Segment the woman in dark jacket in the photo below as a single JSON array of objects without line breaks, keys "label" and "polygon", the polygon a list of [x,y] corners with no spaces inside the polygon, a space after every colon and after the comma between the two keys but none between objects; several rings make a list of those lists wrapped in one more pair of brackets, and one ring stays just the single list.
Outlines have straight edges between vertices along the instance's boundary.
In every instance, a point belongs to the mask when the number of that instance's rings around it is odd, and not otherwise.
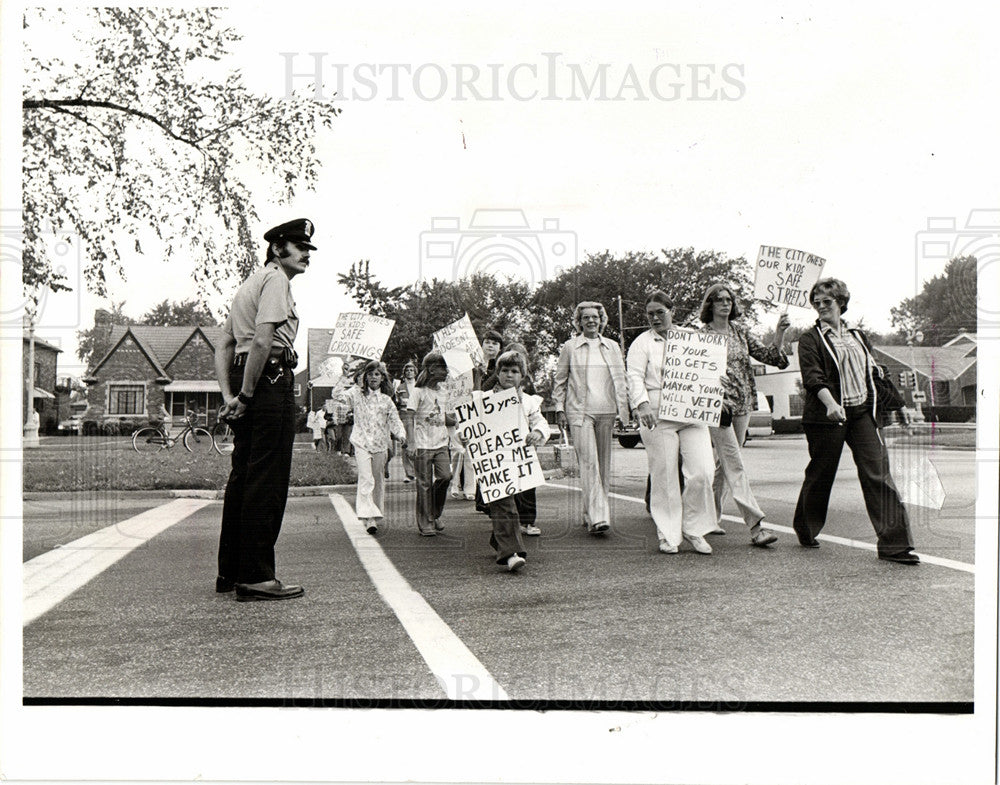
[{"label": "woman in dark jacket", "polygon": [[914,551],[908,518],[890,474],[887,451],[875,422],[877,405],[873,375],[879,372],[871,355],[868,339],[861,330],[849,327],[840,317],[846,311],[850,296],[847,286],[838,279],[824,278],[811,287],[809,298],[819,317],[814,327],[800,337],[798,350],[801,375],[806,394],[802,420],[810,456],[794,515],[793,526],[801,544],[806,547],[819,547],[816,537],[825,524],[830,495],[844,443],[850,447],[856,464],[867,510],[877,535],[878,558],[912,566],[920,562]]}]

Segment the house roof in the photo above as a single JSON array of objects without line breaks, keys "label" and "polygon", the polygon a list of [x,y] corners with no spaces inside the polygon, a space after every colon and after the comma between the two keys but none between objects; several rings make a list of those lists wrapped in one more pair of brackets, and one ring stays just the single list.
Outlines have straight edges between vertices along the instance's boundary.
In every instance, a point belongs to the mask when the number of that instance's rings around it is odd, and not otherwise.
[{"label": "house roof", "polygon": [[185,326],[181,327],[137,325],[112,325],[110,337],[110,349],[94,366],[91,373],[95,373],[119,345],[126,334],[130,334],[149,359],[158,373],[163,376],[168,376],[164,368],[192,335],[197,331],[201,332],[213,348],[221,340],[222,328],[217,326]]},{"label": "house roof", "polygon": [[874,346],[873,349],[893,361],[909,368],[930,379],[940,381],[956,379],[977,361],[975,356],[969,356],[969,347],[966,343],[954,346],[933,347],[929,346]]},{"label": "house roof", "polygon": [[[36,348],[43,348],[62,353],[63,350],[55,346],[36,336],[34,338],[34,343]],[[24,343],[29,343],[29,337],[24,334],[23,339]]]}]

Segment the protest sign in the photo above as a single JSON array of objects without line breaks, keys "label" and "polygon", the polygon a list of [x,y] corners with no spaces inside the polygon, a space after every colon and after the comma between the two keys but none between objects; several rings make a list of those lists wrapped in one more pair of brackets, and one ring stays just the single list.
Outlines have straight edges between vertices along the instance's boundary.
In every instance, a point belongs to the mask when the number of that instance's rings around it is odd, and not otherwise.
[{"label": "protest sign", "polygon": [[450,349],[443,352],[443,357],[448,368],[449,374],[460,375],[473,370],[474,366],[472,359],[467,351],[463,349]]},{"label": "protest sign", "polygon": [[761,245],[755,265],[755,275],[754,294],[755,298],[786,306],[809,308],[808,292],[820,277],[826,259],[795,249]]},{"label": "protest sign", "polygon": [[372,360],[379,360],[395,324],[394,320],[362,313],[342,313],[338,318],[328,350],[328,355],[351,355]]},{"label": "protest sign", "polygon": [[442,396],[443,404],[446,411],[454,410],[457,405],[470,399],[475,386],[472,370],[462,373],[454,373],[450,370],[447,378],[439,384],[438,389]]},{"label": "protest sign", "polygon": [[463,350],[469,354],[475,365],[485,366],[486,362],[480,343],[467,312],[463,317],[449,325],[433,333],[433,343],[435,350],[443,353],[455,349]]},{"label": "protest sign", "polygon": [[467,448],[483,500],[489,503],[544,484],[544,478],[535,448],[524,443],[530,428],[515,387],[491,393],[473,392],[470,399],[456,407],[458,434],[467,440]]},{"label": "protest sign", "polygon": [[727,336],[717,333],[702,332],[673,328],[664,336],[666,341],[659,413],[660,419],[678,422],[718,426],[721,414],[723,390],[719,377],[726,372],[727,360]]}]

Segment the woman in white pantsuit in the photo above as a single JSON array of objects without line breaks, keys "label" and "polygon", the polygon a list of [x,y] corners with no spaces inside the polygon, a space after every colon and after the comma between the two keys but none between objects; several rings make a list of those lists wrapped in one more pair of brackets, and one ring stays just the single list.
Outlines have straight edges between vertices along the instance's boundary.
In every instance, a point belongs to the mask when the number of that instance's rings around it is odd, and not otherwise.
[{"label": "woman in white pantsuit", "polygon": [[583,521],[591,534],[602,534],[610,529],[609,487],[611,447],[615,417],[628,422],[628,394],[624,363],[619,346],[601,334],[608,323],[607,312],[601,303],[587,301],[578,304],[574,312],[573,325],[577,334],[562,345],[555,373],[552,393],[558,425],[563,429],[569,428],[578,460],[584,504]]},{"label": "woman in white pantsuit", "polygon": [[[628,351],[627,370],[630,404],[640,420],[640,434],[646,450],[651,482],[650,511],[658,533],[660,553],[677,553],[683,538],[699,553],[709,554],[713,551],[703,536],[715,528],[716,521],[712,488],[714,465],[711,442],[707,426],[660,420],[658,415],[666,346],[664,337],[672,325],[673,301],[662,291],[656,290],[647,297],[645,308],[650,329],[636,337]],[[681,492],[678,474],[678,456],[682,459],[684,488]]]},{"label": "woman in white pantsuit", "polygon": [[354,427],[351,433],[351,441],[354,446],[358,475],[356,502],[356,514],[369,534],[376,534],[378,529],[376,519],[383,518],[384,500],[384,479],[383,472],[391,439],[395,438],[406,446],[406,432],[390,394],[392,389],[390,379],[384,366],[379,361],[371,361],[366,365],[357,385],[350,389],[347,398],[350,409],[354,414]]}]

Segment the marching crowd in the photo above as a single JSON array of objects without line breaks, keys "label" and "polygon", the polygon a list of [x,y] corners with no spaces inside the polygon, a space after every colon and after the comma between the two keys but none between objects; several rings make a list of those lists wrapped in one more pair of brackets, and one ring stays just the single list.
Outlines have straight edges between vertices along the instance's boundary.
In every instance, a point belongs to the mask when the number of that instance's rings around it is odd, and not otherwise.
[{"label": "marching crowd", "polygon": [[[662,553],[675,555],[685,541],[699,554],[713,553],[706,536],[722,533],[720,518],[730,496],[741,514],[753,546],[769,548],[778,538],[762,525],[765,515],[754,495],[740,453],[756,394],[750,359],[784,369],[789,362],[782,347],[789,320],[780,316],[772,345],[764,345],[737,322],[743,312],[732,287],[717,283],[706,290],[698,316],[701,331],[723,335],[727,351],[721,420],[714,426],[662,419],[660,405],[668,333],[673,327],[674,302],[663,290],[650,292],[644,302],[648,328],[633,340],[624,358],[618,344],[603,335],[608,319],[604,306],[594,301],[579,302],[573,314],[574,335],[560,349],[551,393],[559,427],[570,434],[578,460],[583,501],[582,525],[598,537],[611,530],[609,492],[614,421],[637,419],[648,462],[647,503]],[[388,462],[398,453],[406,482],[416,484],[415,523],[420,536],[434,536],[444,528],[440,518],[452,483],[454,498],[476,499],[476,508],[490,515],[497,563],[512,572],[525,566],[524,536],[539,536],[534,489],[485,503],[477,489],[468,451],[459,436],[449,391],[442,386],[450,373],[443,353],[432,351],[419,364],[408,362],[395,382],[379,360],[348,367],[327,408],[309,414],[314,443],[356,457],[358,472],[356,514],[372,536],[384,514]],[[225,403],[220,414],[229,418],[234,428],[233,470],[226,492],[217,591],[235,590],[239,600],[284,599],[303,592],[274,578],[273,550],[286,498],[291,439],[282,429],[280,445],[265,444],[254,431],[275,431],[273,425],[249,427],[255,419],[270,423],[267,409],[258,408],[252,390],[275,386],[256,383],[275,363],[286,366],[297,323],[287,281],[307,267],[313,225],[302,219],[269,231],[269,264],[244,285],[253,288],[259,314],[240,329],[241,289],[224,328],[232,343],[219,349],[216,364]],[[802,420],[810,454],[792,524],[801,546],[817,549],[839,460],[845,442],[853,453],[868,513],[877,535],[879,559],[917,565],[907,516],[889,472],[888,455],[877,426],[883,380],[864,333],[843,320],[851,296],[843,281],[824,277],[808,293],[818,321],[799,339],[799,361],[806,400]],[[485,365],[473,369],[473,387],[488,393],[516,389],[528,424],[527,445],[540,446],[550,435],[529,375],[526,349],[491,330],[481,336]],[[270,558],[256,560],[239,555],[233,541],[237,507],[256,534],[242,539]],[[248,480],[247,470],[277,464],[284,480],[258,476],[267,493]],[[278,303],[262,323],[259,308],[272,293]],[[248,508],[248,497],[264,504],[264,510]],[[258,373],[247,391],[250,370]]]}]

